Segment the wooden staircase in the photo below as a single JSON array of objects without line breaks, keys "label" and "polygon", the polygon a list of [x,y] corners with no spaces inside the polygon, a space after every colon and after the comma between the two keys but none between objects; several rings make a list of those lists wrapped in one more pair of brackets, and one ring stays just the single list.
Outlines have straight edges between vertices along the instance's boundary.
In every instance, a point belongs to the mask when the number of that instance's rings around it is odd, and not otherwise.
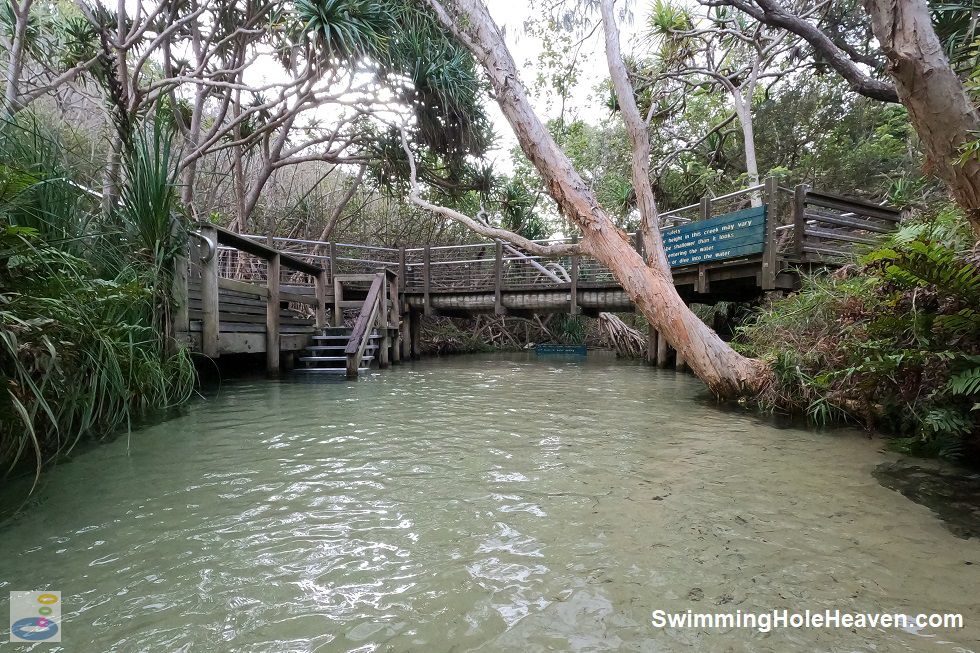
[{"label": "wooden staircase", "polygon": [[[346,351],[350,343],[353,329],[342,327],[327,327],[319,334],[313,336],[314,344],[306,348],[306,355],[297,358],[301,365],[294,370],[302,373],[325,374],[347,374],[347,364],[348,358]],[[363,372],[368,371],[377,354],[382,336],[375,330],[370,334],[358,367],[357,372]]]},{"label": "wooden staircase", "polygon": [[[344,374],[349,378],[355,378],[362,372],[369,370],[374,362],[384,369],[392,362],[399,360],[399,337],[398,298],[395,275],[388,270],[373,274],[334,275],[334,326],[320,329],[318,334],[313,336],[313,343],[298,360],[297,372],[317,374]],[[343,309],[357,309],[357,316],[352,328],[343,326]],[[348,296],[363,294],[364,299],[344,299]]]}]

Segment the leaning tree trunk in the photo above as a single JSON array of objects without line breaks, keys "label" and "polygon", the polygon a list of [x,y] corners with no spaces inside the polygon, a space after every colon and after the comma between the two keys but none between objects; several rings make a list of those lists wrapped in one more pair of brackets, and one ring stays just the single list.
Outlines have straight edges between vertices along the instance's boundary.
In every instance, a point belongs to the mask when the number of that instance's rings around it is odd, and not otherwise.
[{"label": "leaning tree trunk", "polygon": [[[518,76],[517,68],[500,32],[481,0],[457,0],[445,6],[438,0],[428,0],[440,21],[459,38],[486,70],[503,113],[511,125],[523,150],[539,172],[562,213],[577,225],[582,233],[581,247],[609,268],[641,313],[685,359],[691,368],[717,396],[729,398],[757,391],[769,378],[768,368],[762,363],[739,355],[688,309],[676,291],[655,225],[644,232],[645,240],[652,239],[659,249],[651,253],[652,265],[648,266],[597,200],[533,110]],[[649,202],[652,206],[640,209],[647,221],[657,213],[651,197],[638,197],[641,205]],[[634,162],[642,158],[634,149]]]},{"label": "leaning tree trunk", "polygon": [[976,234],[980,238],[980,160],[976,156],[962,162],[960,149],[966,142],[980,137],[980,113],[972,103],[963,84],[950,65],[932,25],[930,11],[926,0],[864,0],[865,7],[872,19],[873,31],[889,61],[889,73],[894,78],[899,98],[909,112],[910,118],[925,149],[929,168],[948,184],[956,200],[965,212]]}]

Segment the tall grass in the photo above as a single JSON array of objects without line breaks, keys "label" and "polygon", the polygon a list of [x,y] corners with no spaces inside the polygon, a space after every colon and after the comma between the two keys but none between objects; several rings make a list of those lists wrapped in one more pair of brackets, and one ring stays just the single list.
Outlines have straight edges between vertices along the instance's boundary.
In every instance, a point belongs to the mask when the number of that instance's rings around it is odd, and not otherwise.
[{"label": "tall grass", "polygon": [[186,401],[195,384],[194,369],[186,349],[172,347],[160,316],[169,313],[169,285],[180,240],[171,217],[176,206],[173,197],[173,161],[164,131],[156,129],[136,139],[126,159],[127,180],[118,212],[107,216],[99,214],[97,204],[88,200],[71,177],[58,134],[27,115],[0,126],[0,317],[0,371],[5,385],[0,400],[0,477],[30,465],[38,474],[43,466],[69,450],[83,437],[105,435],[130,424],[134,417]]}]

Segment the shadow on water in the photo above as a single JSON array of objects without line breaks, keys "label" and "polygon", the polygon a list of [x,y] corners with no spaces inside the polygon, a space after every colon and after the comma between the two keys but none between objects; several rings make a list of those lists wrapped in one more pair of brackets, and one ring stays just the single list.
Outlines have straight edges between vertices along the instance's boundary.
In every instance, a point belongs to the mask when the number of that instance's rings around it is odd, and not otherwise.
[{"label": "shadow on water", "polygon": [[963,539],[980,538],[980,474],[961,469],[926,463],[914,464],[908,460],[880,464],[873,472],[874,477],[885,487],[897,491],[907,498],[930,509],[937,515],[952,534]]}]

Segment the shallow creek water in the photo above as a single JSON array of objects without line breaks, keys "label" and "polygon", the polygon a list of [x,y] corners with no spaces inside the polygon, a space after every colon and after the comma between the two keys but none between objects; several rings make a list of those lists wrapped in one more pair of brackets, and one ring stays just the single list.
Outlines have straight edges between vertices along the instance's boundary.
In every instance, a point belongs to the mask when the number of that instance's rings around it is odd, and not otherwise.
[{"label": "shallow creek water", "polygon": [[[0,526],[0,622],[6,627],[7,591],[45,588],[63,592],[62,644],[34,644],[35,651],[101,652],[224,651],[980,651],[980,540],[957,537],[927,508],[878,483],[873,471],[898,459],[857,431],[818,432],[776,426],[757,417],[716,407],[693,377],[590,355],[588,362],[519,355],[461,356],[407,364],[357,381],[230,381],[176,417],[76,455],[48,473],[24,513]],[[960,612],[966,619],[963,629],[805,629],[657,628],[651,622],[652,611],[754,612],[781,609],[895,613]],[[5,640],[0,650],[28,650]]]}]

